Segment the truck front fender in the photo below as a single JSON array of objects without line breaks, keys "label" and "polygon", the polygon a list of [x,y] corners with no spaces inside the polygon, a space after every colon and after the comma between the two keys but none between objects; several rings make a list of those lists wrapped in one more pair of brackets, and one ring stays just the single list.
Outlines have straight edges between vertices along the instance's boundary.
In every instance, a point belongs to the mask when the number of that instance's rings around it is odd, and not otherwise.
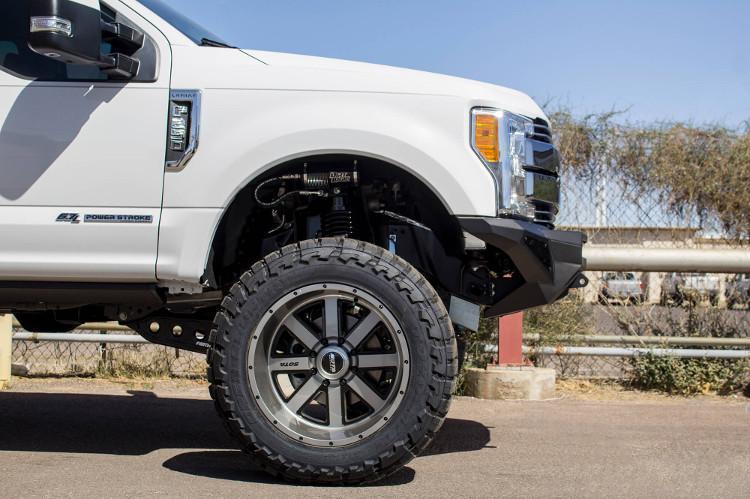
[{"label": "truck front fender", "polygon": [[[493,177],[470,148],[469,105],[462,100],[439,96],[413,96],[369,94],[354,97],[340,94],[312,95],[308,92],[240,91],[215,90],[205,92],[200,144],[197,154],[183,171],[166,174],[157,274],[160,280],[198,281],[205,268],[212,240],[224,211],[243,188],[267,171],[290,160],[325,154],[350,154],[379,159],[401,168],[418,178],[442,201],[449,214],[474,216],[495,216],[496,194]],[[247,109],[253,112],[242,113],[237,110]]]}]

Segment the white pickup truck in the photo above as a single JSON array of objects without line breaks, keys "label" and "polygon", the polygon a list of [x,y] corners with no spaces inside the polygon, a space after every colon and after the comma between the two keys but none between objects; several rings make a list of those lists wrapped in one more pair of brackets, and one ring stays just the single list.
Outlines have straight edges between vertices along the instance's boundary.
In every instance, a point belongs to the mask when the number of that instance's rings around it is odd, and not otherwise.
[{"label": "white pickup truck", "polygon": [[405,464],[431,441],[447,413],[457,371],[456,331],[476,328],[481,310],[489,318],[552,302],[587,281],[582,275],[582,234],[553,230],[559,201],[558,156],[544,112],[525,94],[488,84],[399,68],[234,48],[159,0],[2,0],[0,24],[0,312],[13,313],[28,331],[68,331],[87,321],[117,320],[155,343],[208,353],[210,389],[219,413],[242,448],[271,473],[296,481],[354,483],[379,479]]}]

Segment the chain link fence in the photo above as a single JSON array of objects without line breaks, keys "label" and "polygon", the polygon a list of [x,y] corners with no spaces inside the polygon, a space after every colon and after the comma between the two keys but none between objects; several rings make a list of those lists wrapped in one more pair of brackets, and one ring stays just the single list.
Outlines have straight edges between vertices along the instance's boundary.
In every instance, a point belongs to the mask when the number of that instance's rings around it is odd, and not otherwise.
[{"label": "chain link fence", "polygon": [[[115,377],[153,378],[175,377],[184,378],[205,378],[206,364],[205,355],[153,344],[106,344],[107,331],[76,331],[86,335],[98,335],[102,337],[102,343],[31,341],[13,341],[12,362],[16,373],[31,376],[92,376]],[[134,338],[141,338],[137,334],[133,333]],[[22,329],[13,329],[19,333]]]},{"label": "chain link fence", "polygon": [[[574,291],[564,302],[527,312],[524,331],[532,330],[538,339],[526,343],[531,345],[570,346],[570,341],[559,339],[571,334],[594,335],[736,338],[750,338],[749,274],[665,272],[604,272],[586,272],[590,282],[586,288]],[[588,237],[588,246],[614,248],[647,248],[746,249],[748,241],[725,229],[718,217],[686,205],[677,209],[669,203],[669,192],[643,188],[617,172],[617,167],[594,168],[586,174],[570,171],[563,173],[560,212],[557,221],[557,227],[585,232]],[[627,358],[550,355],[533,355],[532,360],[537,366],[554,367],[561,377],[632,378],[637,362]]]}]

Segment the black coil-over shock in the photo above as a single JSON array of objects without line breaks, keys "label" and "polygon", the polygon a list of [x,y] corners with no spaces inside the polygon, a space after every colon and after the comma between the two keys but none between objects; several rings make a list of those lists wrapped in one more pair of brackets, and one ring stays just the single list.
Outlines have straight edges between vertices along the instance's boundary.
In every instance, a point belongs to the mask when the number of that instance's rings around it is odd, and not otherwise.
[{"label": "black coil-over shock", "polygon": [[350,237],[354,235],[354,222],[352,210],[347,209],[345,197],[337,195],[332,198],[331,209],[322,215],[322,232],[325,237],[330,237],[343,236]]},{"label": "black coil-over shock", "polygon": [[355,235],[355,227],[353,213],[349,206],[351,189],[358,186],[359,181],[356,161],[351,171],[331,171],[315,173],[304,172],[303,176],[303,183],[307,189],[324,189],[331,198],[329,210],[321,215],[321,230],[324,237],[331,237],[342,236],[351,237]]}]

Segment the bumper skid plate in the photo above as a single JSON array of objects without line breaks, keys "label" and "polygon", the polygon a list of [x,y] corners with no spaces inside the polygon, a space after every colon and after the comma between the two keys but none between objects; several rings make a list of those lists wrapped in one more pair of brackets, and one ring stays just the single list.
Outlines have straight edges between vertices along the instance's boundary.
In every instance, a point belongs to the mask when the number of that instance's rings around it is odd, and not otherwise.
[{"label": "bumper skid plate", "polygon": [[552,230],[531,222],[506,218],[483,218],[467,217],[459,219],[463,230],[482,240],[489,246],[495,247],[504,253],[512,262],[522,279],[515,288],[500,296],[498,301],[486,309],[484,315],[488,317],[502,316],[530,308],[551,303],[565,296],[569,289],[584,287],[589,282],[582,272],[585,263],[582,254],[582,248],[587,239],[581,232]]}]

